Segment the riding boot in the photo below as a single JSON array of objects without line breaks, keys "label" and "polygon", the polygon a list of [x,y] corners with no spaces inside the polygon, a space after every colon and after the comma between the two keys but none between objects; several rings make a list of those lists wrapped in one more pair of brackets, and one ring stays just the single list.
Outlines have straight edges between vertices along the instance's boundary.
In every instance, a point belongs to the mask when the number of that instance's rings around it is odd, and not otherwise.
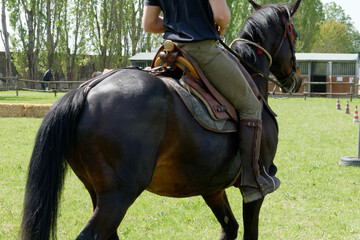
[{"label": "riding boot", "polygon": [[237,182],[237,185],[240,185],[240,189],[245,203],[251,202],[257,200],[274,191],[278,188],[280,184],[280,180],[274,176],[270,176],[266,173],[265,168],[260,173],[258,160],[259,160],[262,125],[262,120],[244,119],[240,120],[239,129],[239,148],[240,152],[242,169],[240,178],[240,182]]}]

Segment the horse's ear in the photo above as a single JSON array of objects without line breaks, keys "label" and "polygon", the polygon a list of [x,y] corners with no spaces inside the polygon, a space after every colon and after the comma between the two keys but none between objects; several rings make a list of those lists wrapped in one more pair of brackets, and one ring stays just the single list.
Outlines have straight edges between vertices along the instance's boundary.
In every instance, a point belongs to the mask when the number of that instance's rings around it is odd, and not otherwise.
[{"label": "horse's ear", "polygon": [[255,10],[257,10],[261,8],[262,6],[256,3],[252,0],[248,0],[251,5],[252,5]]},{"label": "horse's ear", "polygon": [[301,0],[297,0],[297,1],[290,5],[289,9],[290,9],[291,16],[293,16],[298,9],[299,6],[301,2]]}]

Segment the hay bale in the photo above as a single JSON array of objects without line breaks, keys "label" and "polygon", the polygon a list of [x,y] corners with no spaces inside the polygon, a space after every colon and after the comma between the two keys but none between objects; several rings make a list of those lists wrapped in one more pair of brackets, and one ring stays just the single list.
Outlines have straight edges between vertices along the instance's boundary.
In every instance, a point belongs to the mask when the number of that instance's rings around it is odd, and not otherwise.
[{"label": "hay bale", "polygon": [[44,117],[50,108],[51,106],[51,104],[24,104],[24,115],[25,117],[42,118]]},{"label": "hay bale", "polygon": [[0,103],[0,117],[24,117],[43,118],[51,107],[51,104],[25,104],[19,103],[21,104],[16,104]]},{"label": "hay bale", "polygon": [[24,104],[12,104],[0,103],[0,117],[24,117]]}]

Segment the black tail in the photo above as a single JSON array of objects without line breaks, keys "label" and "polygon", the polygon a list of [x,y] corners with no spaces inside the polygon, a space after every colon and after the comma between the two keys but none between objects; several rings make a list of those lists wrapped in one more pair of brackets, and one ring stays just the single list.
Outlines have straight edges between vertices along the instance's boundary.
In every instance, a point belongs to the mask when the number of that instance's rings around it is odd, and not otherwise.
[{"label": "black tail", "polygon": [[21,236],[23,240],[48,240],[51,234],[53,239],[56,234],[56,221],[59,201],[64,181],[67,165],[66,160],[70,155],[73,145],[75,137],[77,122],[83,108],[84,102],[86,95],[81,87],[81,89],[70,92],[57,101],[48,112],[43,121],[37,134],[35,144],[29,166],[24,205],[24,210],[21,229],[22,229]]}]

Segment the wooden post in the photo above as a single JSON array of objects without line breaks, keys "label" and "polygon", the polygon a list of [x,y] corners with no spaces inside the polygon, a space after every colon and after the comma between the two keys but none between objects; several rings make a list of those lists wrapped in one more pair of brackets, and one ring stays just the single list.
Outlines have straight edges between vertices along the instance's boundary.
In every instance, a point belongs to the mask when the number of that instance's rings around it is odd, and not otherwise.
[{"label": "wooden post", "polygon": [[329,75],[330,89],[330,98],[332,98],[333,89],[332,80],[332,62],[328,62],[328,71]]},{"label": "wooden post", "polygon": [[55,83],[54,96],[55,98],[57,95],[57,83]]},{"label": "wooden post", "polygon": [[19,78],[18,80],[18,74],[15,79],[15,84],[16,96],[18,96],[18,82]]}]

